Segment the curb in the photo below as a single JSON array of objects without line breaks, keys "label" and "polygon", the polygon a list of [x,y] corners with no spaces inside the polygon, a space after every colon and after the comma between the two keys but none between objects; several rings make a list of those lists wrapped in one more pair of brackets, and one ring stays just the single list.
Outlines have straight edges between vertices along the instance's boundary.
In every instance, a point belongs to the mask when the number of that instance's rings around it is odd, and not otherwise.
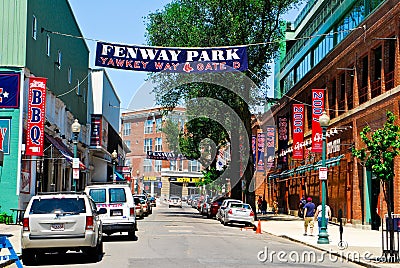
[{"label": "curb", "polygon": [[327,250],[314,245],[309,244],[305,242],[289,237],[285,235],[277,235],[269,232],[263,231],[261,232],[264,233],[277,237],[278,237],[292,241],[297,243],[302,244],[321,251],[331,254],[339,258],[345,259],[346,261],[369,268],[382,268],[382,266],[378,266],[373,264],[355,260],[354,259],[350,259],[343,255],[333,252],[331,252]]}]

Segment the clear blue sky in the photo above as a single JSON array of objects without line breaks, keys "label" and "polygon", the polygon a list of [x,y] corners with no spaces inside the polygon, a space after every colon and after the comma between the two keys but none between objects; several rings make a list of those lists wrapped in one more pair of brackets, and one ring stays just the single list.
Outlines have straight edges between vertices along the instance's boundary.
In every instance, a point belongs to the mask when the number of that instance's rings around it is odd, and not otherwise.
[{"label": "clear blue sky", "polygon": [[[84,37],[113,43],[130,44],[145,44],[145,28],[144,17],[150,13],[163,8],[168,3],[172,0],[115,0],[111,1],[107,0],[69,0],[71,6],[77,21]],[[121,101],[121,112],[125,112],[124,108],[127,108],[137,89],[141,87],[147,77],[147,72],[137,72],[125,70],[116,70],[110,68],[106,70]],[[88,40],[86,42],[90,50],[90,57],[89,61],[90,67],[94,68],[95,48],[96,42]],[[284,17],[292,21],[299,12],[299,10],[295,9]]]}]

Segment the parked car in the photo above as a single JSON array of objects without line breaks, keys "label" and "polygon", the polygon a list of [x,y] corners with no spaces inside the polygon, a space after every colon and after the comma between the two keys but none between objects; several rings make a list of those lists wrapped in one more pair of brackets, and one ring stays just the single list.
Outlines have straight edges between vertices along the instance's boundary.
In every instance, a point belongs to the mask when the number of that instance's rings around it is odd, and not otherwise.
[{"label": "parked car", "polygon": [[146,202],[146,205],[147,209],[145,215],[146,213],[146,216],[150,214],[152,214],[152,208],[150,200],[149,200],[147,195],[145,194],[137,194],[133,196],[138,197],[142,199]]},{"label": "parked car", "polygon": [[207,217],[208,213],[208,210],[210,206],[210,204],[212,197],[208,196],[206,197],[202,200],[202,201],[200,205],[200,214],[202,215],[206,215]]},{"label": "parked car", "polygon": [[169,207],[169,208],[174,207],[178,207],[182,208],[182,202],[180,197],[176,196],[171,196],[168,201]]},{"label": "parked car", "polygon": [[85,191],[88,195],[90,195],[96,204],[97,208],[106,208],[107,212],[100,217],[103,223],[103,232],[108,235],[119,232],[128,232],[128,237],[132,240],[136,239],[135,232],[137,230],[136,217],[136,209],[133,197],[129,185],[125,183],[101,184],[86,186]]},{"label": "parked car", "polygon": [[38,260],[38,255],[48,252],[55,253],[64,253],[69,250],[82,251],[89,255],[92,261],[99,261],[103,253],[102,228],[102,222],[99,215],[106,213],[106,208],[101,208],[97,211],[96,206],[92,199],[84,193],[77,193],[59,193],[39,194],[32,197],[29,202],[25,211],[23,219],[23,227],[21,231],[21,238],[22,258],[24,265],[29,265],[36,264]]},{"label": "parked car", "polygon": [[231,203],[233,202],[238,203],[244,203],[240,200],[234,199],[225,199],[222,203],[216,215],[216,219],[222,222],[222,217],[224,216],[226,207]]},{"label": "parked car", "polygon": [[230,223],[236,223],[245,224],[245,226],[249,225],[250,226],[254,226],[254,213],[250,205],[248,205],[250,204],[230,202],[224,211],[224,214],[222,218],[222,222],[225,226],[226,225]]},{"label": "parked car", "polygon": [[156,207],[156,198],[154,196],[150,196],[152,197],[149,197],[150,205],[152,207]]},{"label": "parked car", "polygon": [[216,215],[222,203],[225,199],[229,199],[229,197],[223,196],[216,196],[211,200],[210,205],[208,208],[207,212],[207,216],[208,218],[212,218],[216,217]]},{"label": "parked car", "polygon": [[144,212],[143,207],[141,201],[142,200],[138,197],[133,197],[134,199],[136,215],[137,218],[143,218],[144,216]]},{"label": "parked car", "polygon": [[197,208],[197,204],[200,198],[201,198],[200,195],[196,195],[198,196],[194,196],[191,201],[191,204],[190,204],[193,208]]},{"label": "parked car", "polygon": [[146,201],[147,200],[142,199],[144,198],[139,198],[142,208],[143,212],[143,216],[148,216],[149,214],[149,209],[150,207]]}]

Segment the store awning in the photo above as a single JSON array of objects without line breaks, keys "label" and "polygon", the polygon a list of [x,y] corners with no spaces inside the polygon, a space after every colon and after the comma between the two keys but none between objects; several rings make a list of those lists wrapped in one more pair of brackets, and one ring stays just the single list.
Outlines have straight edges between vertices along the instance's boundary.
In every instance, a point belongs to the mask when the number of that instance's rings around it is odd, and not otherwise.
[{"label": "store awning", "polygon": [[[45,138],[62,154],[68,162],[72,163],[73,159],[73,154],[69,149],[62,141],[60,138],[54,137],[46,133],[45,134]],[[79,161],[79,165],[81,170],[85,170],[87,169],[85,165],[84,165],[82,161]]]}]

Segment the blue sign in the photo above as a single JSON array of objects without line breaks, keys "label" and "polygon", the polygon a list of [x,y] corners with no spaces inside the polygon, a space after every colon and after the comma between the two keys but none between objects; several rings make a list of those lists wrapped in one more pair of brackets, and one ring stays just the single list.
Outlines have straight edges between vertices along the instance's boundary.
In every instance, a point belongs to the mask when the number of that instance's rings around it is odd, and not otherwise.
[{"label": "blue sign", "polygon": [[166,48],[142,46],[134,46],[97,42],[95,65],[97,66],[137,71],[158,72],[178,72],[195,73],[216,72],[237,70],[238,71],[244,71],[248,69],[247,54],[246,46],[205,48]]},{"label": "blue sign", "polygon": [[160,182],[162,181],[158,182],[158,188],[162,188],[162,182]]},{"label": "blue sign", "polygon": [[18,108],[19,106],[19,90],[20,74],[18,73],[0,73],[0,108]]}]

